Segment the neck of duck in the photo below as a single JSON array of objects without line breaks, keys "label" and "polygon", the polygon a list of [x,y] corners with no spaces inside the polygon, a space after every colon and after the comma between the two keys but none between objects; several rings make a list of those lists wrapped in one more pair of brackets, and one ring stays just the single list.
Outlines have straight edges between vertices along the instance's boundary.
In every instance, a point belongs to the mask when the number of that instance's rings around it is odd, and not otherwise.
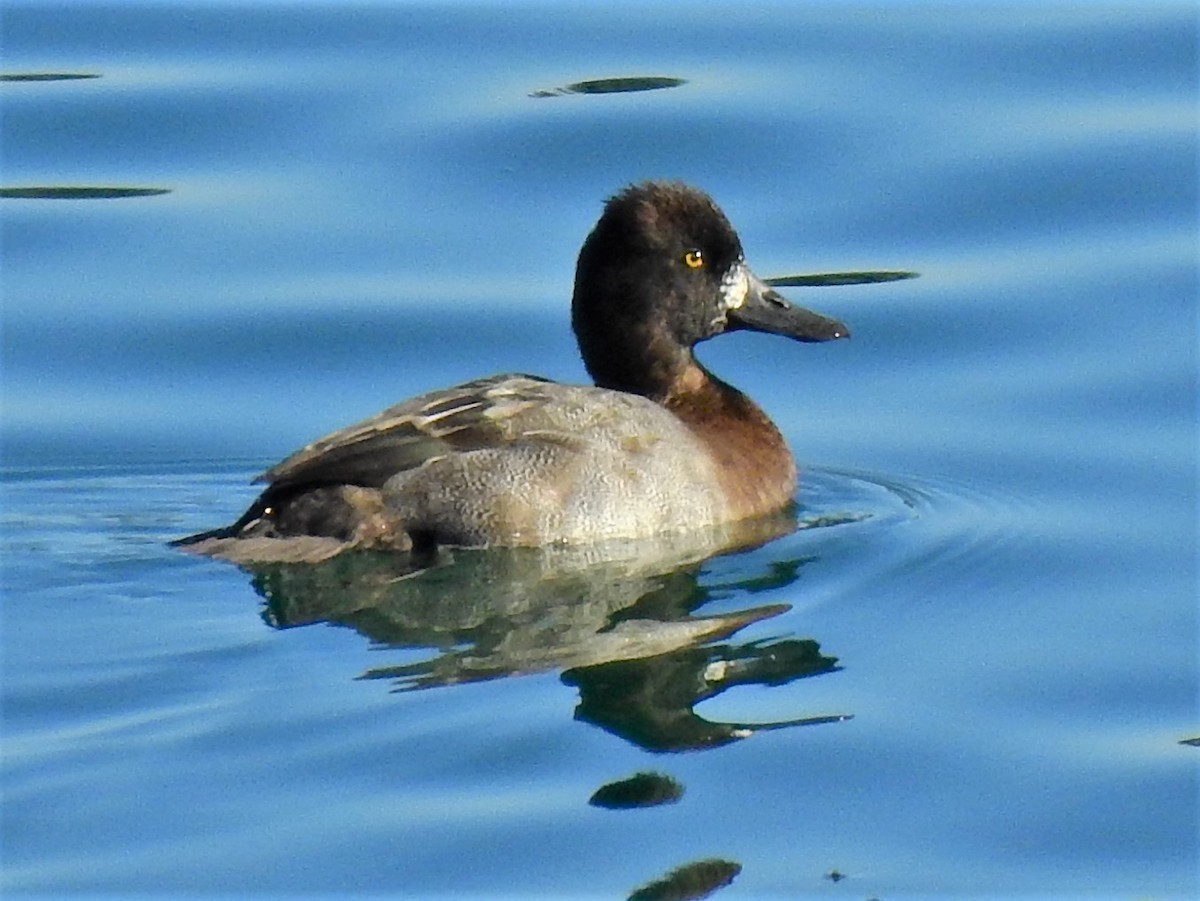
[{"label": "neck of duck", "polygon": [[610,340],[589,340],[581,335],[580,342],[586,368],[598,387],[644,396],[668,408],[672,399],[692,391],[703,392],[716,380],[696,361],[690,348],[681,346],[658,329],[637,330],[619,345],[612,334],[602,336]]}]

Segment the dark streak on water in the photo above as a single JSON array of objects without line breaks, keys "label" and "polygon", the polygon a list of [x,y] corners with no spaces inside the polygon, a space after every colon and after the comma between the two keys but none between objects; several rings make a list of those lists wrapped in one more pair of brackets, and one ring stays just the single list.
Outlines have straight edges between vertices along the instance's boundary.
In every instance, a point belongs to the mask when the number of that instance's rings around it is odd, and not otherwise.
[{"label": "dark streak on water", "polygon": [[0,198],[68,200],[113,199],[153,196],[170,193],[172,189],[106,186],[31,186],[27,187],[0,187]]},{"label": "dark streak on water", "polygon": [[82,73],[11,73],[7,74],[0,74],[0,82],[42,82],[79,80],[100,78],[100,74]]},{"label": "dark streak on water", "polygon": [[576,94],[603,94],[632,93],[676,87],[686,84],[686,79],[661,76],[632,76],[597,79],[575,82],[559,88],[538,90],[531,93],[531,97],[542,98]]},{"label": "dark streak on water", "polygon": [[908,271],[864,271],[860,272],[826,273],[774,277],[764,280],[771,285],[777,287],[838,286],[883,283],[910,279],[919,277],[919,273]]}]

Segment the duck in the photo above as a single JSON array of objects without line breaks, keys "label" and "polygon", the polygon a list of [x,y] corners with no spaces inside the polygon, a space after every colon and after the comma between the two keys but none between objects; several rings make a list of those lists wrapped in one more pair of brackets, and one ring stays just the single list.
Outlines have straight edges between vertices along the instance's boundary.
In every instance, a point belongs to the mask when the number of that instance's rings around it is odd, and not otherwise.
[{"label": "duck", "polygon": [[578,256],[571,309],[571,326],[592,385],[572,385],[516,373],[501,374],[422,394],[312,442],[258,476],[265,489],[233,524],[172,541],[184,551],[239,563],[318,562],[352,550],[412,553],[443,547],[539,547],[641,539],[735,524],[777,515],[795,503],[797,465],[778,427],[748,396],[716,376],[695,358],[695,345],[721,334],[749,329],[805,342],[825,342],[850,336],[844,323],[791,303],[749,269],[738,234],[708,193],[679,182],[649,181],[630,185],[609,198]]}]

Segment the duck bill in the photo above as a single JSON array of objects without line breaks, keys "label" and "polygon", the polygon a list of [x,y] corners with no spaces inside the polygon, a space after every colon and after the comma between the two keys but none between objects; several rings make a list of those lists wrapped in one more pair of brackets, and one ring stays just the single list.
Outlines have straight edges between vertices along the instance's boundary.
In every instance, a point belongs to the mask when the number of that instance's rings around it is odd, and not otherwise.
[{"label": "duck bill", "polygon": [[729,329],[751,329],[785,336],[803,342],[820,342],[849,337],[850,333],[846,325],[839,321],[793,304],[746,268],[746,289],[740,304],[729,307],[728,314]]}]

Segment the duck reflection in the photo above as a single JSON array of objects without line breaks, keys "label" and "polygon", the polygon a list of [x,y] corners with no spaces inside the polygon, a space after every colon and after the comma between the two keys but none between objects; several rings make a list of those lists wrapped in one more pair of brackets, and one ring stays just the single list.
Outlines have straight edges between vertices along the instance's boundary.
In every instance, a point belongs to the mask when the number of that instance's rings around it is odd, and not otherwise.
[{"label": "duck reflection", "polygon": [[837,659],[822,654],[815,640],[789,640],[772,643],[756,643],[685,648],[647,659],[623,661],[570,670],[564,674],[564,681],[579,688],[581,698],[575,718],[593,723],[651,752],[673,752],[717,747],[764,731],[794,726],[830,723],[850,718],[846,715],[825,715],[760,724],[712,722],[694,713],[695,705],[739,684],[780,685],[802,677],[837,671]]},{"label": "duck reflection", "polygon": [[676,803],[684,796],[684,786],[668,774],[654,772],[641,772],[627,778],[608,783],[597,789],[589,799],[588,803],[593,806],[613,810],[619,810],[652,807]]},{"label": "duck reflection", "polygon": [[709,722],[695,714],[693,706],[738,684],[778,685],[838,669],[836,658],[823,655],[813,640],[778,640],[735,644],[727,641],[747,626],[786,612],[787,605],[755,606],[730,612],[695,615],[694,611],[713,599],[786,586],[798,578],[806,559],[770,564],[767,571],[731,584],[701,584],[702,565],[714,556],[747,550],[797,529],[796,519],[789,514],[690,535],[590,546],[441,551],[435,559],[415,560],[392,554],[348,553],[319,564],[269,564],[250,569],[254,587],[265,600],[264,619],[278,629],[324,622],[351,627],[375,643],[391,648],[435,652],[414,662],[369,669],[360,678],[393,680],[397,691],[410,691],[559,669],[581,695],[575,716],[650,751],[681,751],[723,745],[762,730],[840,720],[843,716],[818,716],[757,725]]},{"label": "duck reflection", "polygon": [[703,898],[731,884],[743,868],[739,863],[717,858],[711,858],[693,862],[677,868],[662,878],[637,889],[629,896],[628,901],[685,901]]}]

